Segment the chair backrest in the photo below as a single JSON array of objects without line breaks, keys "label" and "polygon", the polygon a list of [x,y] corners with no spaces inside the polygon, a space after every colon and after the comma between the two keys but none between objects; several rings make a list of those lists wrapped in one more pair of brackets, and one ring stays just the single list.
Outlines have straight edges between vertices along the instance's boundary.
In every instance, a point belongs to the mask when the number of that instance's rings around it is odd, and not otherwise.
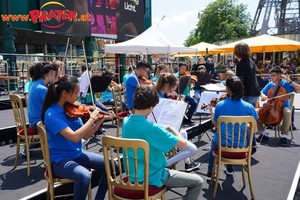
[{"label": "chair backrest", "polygon": [[25,114],[22,100],[20,96],[16,94],[9,94],[10,99],[14,116],[17,132],[18,132],[23,129],[24,130],[24,134],[27,138],[27,134],[26,121]]},{"label": "chair backrest", "polygon": [[40,140],[42,151],[44,162],[45,167],[47,171],[50,182],[52,181],[52,177],[53,177],[51,164],[50,160],[50,156],[48,142],[47,134],[45,128],[45,127],[41,120],[40,122],[37,123],[37,130],[40,137]]},{"label": "chair backrest", "polygon": [[121,87],[117,86],[113,86],[115,87],[112,87],[112,89],[114,100],[115,113],[117,113],[121,111],[123,111],[122,102],[122,98]]},{"label": "chair backrest", "polygon": [[[149,159],[149,144],[145,140],[137,139],[130,139],[120,138],[108,136],[103,136],[102,140],[103,150],[103,154],[105,162],[105,166],[108,183],[109,199],[113,198],[113,187],[117,187],[130,190],[144,190],[144,199],[146,199],[148,195],[148,181]],[[110,160],[116,160],[118,163],[118,168],[117,170],[114,162],[110,162]],[[128,181],[127,183],[122,180],[128,176]],[[141,180],[141,175],[144,181],[140,182],[137,180]],[[123,173],[122,167],[124,167],[124,173]],[[120,172],[118,176],[116,172]]]},{"label": "chair backrest", "polygon": [[219,155],[221,155],[221,151],[226,152],[248,152],[250,156],[251,154],[252,145],[254,130],[255,125],[256,127],[256,120],[251,116],[220,116],[217,121],[218,139],[218,147]]}]

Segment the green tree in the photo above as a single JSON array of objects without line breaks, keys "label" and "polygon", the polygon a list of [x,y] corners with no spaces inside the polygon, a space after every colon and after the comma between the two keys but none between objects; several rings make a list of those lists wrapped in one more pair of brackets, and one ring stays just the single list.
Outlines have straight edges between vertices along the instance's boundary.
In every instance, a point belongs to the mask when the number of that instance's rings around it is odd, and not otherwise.
[{"label": "green tree", "polygon": [[210,4],[202,11],[204,12],[199,12],[198,17],[199,20],[197,24],[195,29],[191,31],[189,36],[185,41],[185,46],[190,46],[196,44],[200,42],[204,42],[211,43],[222,40],[239,38],[249,36],[250,32],[251,21],[250,14],[247,10],[247,5],[237,3],[237,0],[216,0]]}]

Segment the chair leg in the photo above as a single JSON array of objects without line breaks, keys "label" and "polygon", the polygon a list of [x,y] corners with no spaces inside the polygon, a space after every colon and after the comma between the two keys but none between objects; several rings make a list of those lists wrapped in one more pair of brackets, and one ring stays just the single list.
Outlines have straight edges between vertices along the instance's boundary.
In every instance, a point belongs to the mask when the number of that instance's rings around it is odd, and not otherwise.
[{"label": "chair leg", "polygon": [[215,170],[215,168],[217,160],[217,157],[214,157],[214,160],[213,165],[211,178],[210,183],[210,185],[212,185],[214,178],[216,168]]},{"label": "chair leg", "polygon": [[49,193],[50,200],[54,200],[54,195],[55,197],[54,192],[54,185],[50,183],[48,183],[49,185],[48,191]]},{"label": "chair leg", "polygon": [[221,167],[220,163],[218,163],[217,168],[217,172],[215,184],[214,183],[213,197],[214,199],[216,197],[217,187],[218,189],[218,184],[220,173],[220,167]]},{"label": "chair leg", "polygon": [[27,165],[27,175],[30,176],[30,154],[29,147],[29,143],[27,140],[26,145],[26,151]]},{"label": "chair leg", "polygon": [[161,200],[165,200],[165,196],[164,194],[161,196]]},{"label": "chair leg", "polygon": [[20,152],[20,138],[17,138],[16,151],[16,156],[14,166],[16,169],[18,161]]},{"label": "chair leg", "polygon": [[50,198],[50,190],[51,186],[50,188],[50,182],[47,182],[47,193],[46,200],[49,200]]},{"label": "chair leg", "polygon": [[245,169],[243,164],[242,166],[242,173],[243,187],[247,186],[246,185],[245,180]]},{"label": "chair leg", "polygon": [[92,200],[92,192],[91,183],[89,184],[88,195],[88,200]]},{"label": "chair leg", "polygon": [[118,118],[117,120],[117,128],[116,137],[117,137],[121,136],[119,134],[120,122]]},{"label": "chair leg", "polygon": [[253,200],[255,199],[255,197],[252,184],[252,177],[251,166],[249,162],[247,165],[248,170],[247,168],[248,172],[248,176],[250,191],[252,199]]}]

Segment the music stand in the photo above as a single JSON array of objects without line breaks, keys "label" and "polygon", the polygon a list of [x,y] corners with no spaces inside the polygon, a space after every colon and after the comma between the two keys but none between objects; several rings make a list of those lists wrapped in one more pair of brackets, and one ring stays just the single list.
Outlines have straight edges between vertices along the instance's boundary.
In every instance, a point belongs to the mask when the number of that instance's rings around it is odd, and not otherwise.
[{"label": "music stand", "polygon": [[[111,77],[107,76],[95,76],[91,77],[91,85],[93,92],[104,92],[107,88],[111,81],[112,80]],[[89,87],[88,91],[88,93],[90,89]]]},{"label": "music stand", "polygon": [[205,85],[209,83],[210,83],[211,79],[211,75],[209,74],[197,72],[195,74],[197,77],[197,82],[195,83],[194,90],[200,90],[201,86],[201,85]]},{"label": "music stand", "polygon": [[200,117],[199,130],[203,130],[204,131],[200,134],[199,139],[200,140],[205,133],[211,142],[211,139],[206,130],[202,125],[201,120],[202,122],[202,117],[201,119],[202,114],[210,115],[210,112],[208,108],[202,109],[201,110],[201,106],[205,105],[210,104],[211,99],[216,98],[218,98],[226,92],[220,91],[209,91],[207,90],[202,92],[200,100],[198,103],[198,104],[197,108],[195,112],[200,114]]},{"label": "music stand", "polygon": [[[190,80],[191,76],[184,76],[180,78],[179,83],[179,93],[182,94],[187,86]],[[178,91],[178,88],[175,90]]]}]

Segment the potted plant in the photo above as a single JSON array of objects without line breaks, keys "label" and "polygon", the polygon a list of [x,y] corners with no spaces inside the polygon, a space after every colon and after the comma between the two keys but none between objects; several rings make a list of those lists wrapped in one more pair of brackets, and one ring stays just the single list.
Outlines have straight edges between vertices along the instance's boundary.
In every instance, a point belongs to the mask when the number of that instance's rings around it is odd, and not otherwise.
[{"label": "potted plant", "polygon": [[295,74],[297,74],[297,81],[300,81],[300,66],[295,69]]}]

